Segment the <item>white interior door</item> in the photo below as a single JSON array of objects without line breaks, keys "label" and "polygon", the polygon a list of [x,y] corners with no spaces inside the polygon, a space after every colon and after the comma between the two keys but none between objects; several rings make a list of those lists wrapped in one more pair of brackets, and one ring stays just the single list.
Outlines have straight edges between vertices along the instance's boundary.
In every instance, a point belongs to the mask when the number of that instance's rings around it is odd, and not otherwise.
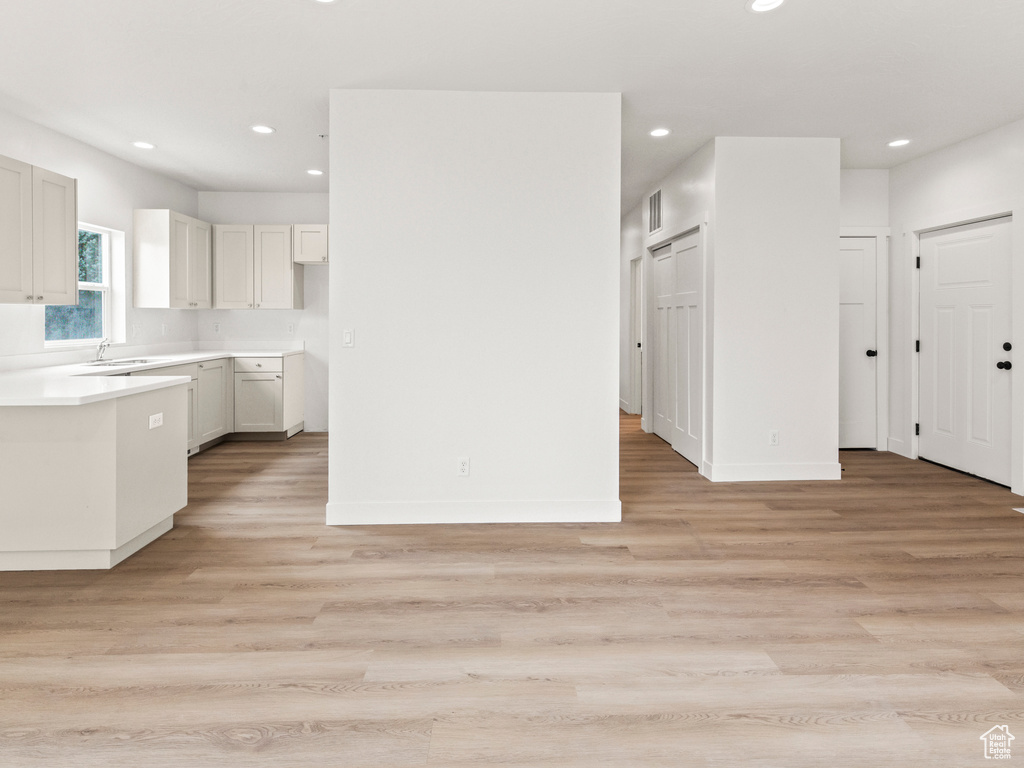
[{"label": "white interior door", "polygon": [[839,265],[840,269],[839,448],[877,448],[877,353],[876,318],[876,239],[872,237],[842,237],[840,241]]},{"label": "white interior door", "polygon": [[699,468],[702,459],[703,407],[702,387],[703,371],[702,286],[703,261],[700,232],[696,231],[673,241],[671,306],[672,310],[673,336],[675,342],[674,369],[675,405],[671,444],[674,449]]},{"label": "white interior door", "polygon": [[650,331],[649,353],[652,372],[653,396],[653,432],[671,444],[674,421],[675,355],[674,324],[672,320],[674,279],[672,246],[666,246],[653,252],[653,270],[651,290],[654,310]]},{"label": "white interior door", "polygon": [[1004,218],[928,233],[921,237],[920,431],[919,456],[1006,485],[1010,484],[1010,440],[1011,370],[1005,365],[1013,359],[1009,347],[1011,335],[1011,261],[1010,218]]},{"label": "white interior door", "polygon": [[631,295],[630,330],[630,380],[631,384],[630,413],[635,414],[642,414],[642,396],[643,388],[642,371],[643,367],[642,360],[643,353],[641,341],[642,333],[642,259],[638,258],[631,262]]}]

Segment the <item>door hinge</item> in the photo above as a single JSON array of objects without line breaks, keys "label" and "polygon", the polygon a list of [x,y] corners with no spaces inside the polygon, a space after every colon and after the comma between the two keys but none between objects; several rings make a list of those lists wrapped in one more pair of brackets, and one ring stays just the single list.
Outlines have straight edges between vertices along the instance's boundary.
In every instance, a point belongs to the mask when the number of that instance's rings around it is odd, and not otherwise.
[{"label": "door hinge", "polygon": [[915,436],[919,436],[920,434],[920,424],[916,422],[915,427]]},{"label": "door hinge", "polygon": [[920,340],[916,340],[915,343],[915,352],[920,352]]},{"label": "door hinge", "polygon": [[921,268],[921,257],[917,255],[916,260],[916,268],[919,269]]}]

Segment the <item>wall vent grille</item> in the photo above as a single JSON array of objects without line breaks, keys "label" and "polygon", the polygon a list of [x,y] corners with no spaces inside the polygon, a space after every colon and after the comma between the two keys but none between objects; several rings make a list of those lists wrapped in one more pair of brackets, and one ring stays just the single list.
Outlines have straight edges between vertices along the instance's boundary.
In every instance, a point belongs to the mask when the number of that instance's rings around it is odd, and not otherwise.
[{"label": "wall vent grille", "polygon": [[662,228],[662,216],[661,189],[649,196],[649,233],[654,233]]}]

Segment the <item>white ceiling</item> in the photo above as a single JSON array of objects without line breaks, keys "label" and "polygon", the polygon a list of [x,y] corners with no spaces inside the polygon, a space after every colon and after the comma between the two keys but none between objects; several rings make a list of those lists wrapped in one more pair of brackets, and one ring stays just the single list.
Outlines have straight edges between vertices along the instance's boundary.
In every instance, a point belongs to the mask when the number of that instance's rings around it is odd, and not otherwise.
[{"label": "white ceiling", "polygon": [[[328,177],[308,177],[306,168],[328,168],[328,95],[331,88],[383,88],[534,91],[610,91],[623,93],[623,206],[630,209],[666,171],[716,135],[840,137],[844,168],[885,168],[1024,116],[1024,2],[1016,0],[792,0],[770,14],[749,14],[740,0],[341,0],[331,5],[305,0],[3,0],[4,37],[0,50],[0,107],[205,191],[327,191]],[[270,137],[254,135],[248,126],[259,121],[278,128]],[[646,134],[656,125],[672,128],[671,136],[656,141]],[[911,146],[893,151],[885,143],[900,136],[913,139]],[[130,143],[141,138],[159,145],[155,151],[136,150]]]}]

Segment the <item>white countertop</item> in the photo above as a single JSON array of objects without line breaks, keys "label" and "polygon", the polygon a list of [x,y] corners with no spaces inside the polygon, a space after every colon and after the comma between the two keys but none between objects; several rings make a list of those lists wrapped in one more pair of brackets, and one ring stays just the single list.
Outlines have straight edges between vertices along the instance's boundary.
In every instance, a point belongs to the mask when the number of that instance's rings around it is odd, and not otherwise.
[{"label": "white countertop", "polygon": [[126,373],[218,359],[244,357],[283,357],[303,353],[303,350],[271,351],[228,351],[218,350],[141,356],[152,362],[118,366],[102,366],[79,364],[45,367],[0,374],[0,406],[54,406],[81,405],[189,383],[190,378],[185,376],[126,376]]}]

